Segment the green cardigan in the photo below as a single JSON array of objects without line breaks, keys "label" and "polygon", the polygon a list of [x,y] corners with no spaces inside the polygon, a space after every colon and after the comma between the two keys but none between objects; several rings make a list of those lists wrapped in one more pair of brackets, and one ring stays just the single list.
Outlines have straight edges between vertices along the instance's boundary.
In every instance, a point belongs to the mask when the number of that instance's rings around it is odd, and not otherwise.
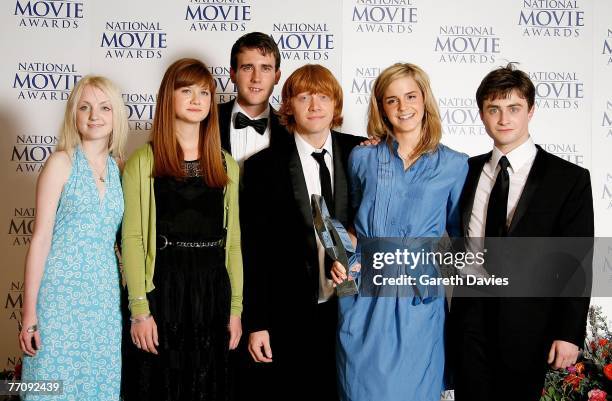
[{"label": "green cardigan", "polygon": [[[154,289],[153,280],[156,250],[156,215],[154,191],[154,181],[152,174],[154,158],[151,145],[148,144],[134,152],[126,163],[123,174],[123,188],[125,207],[122,229],[122,255],[123,269],[128,289],[129,304],[132,316],[136,316],[150,313],[146,294]],[[239,167],[233,158],[224,150],[228,176],[230,181],[224,190],[224,222],[227,232],[225,255],[225,262],[231,286],[231,315],[240,316],[242,311],[243,270],[240,237],[238,192]]]}]

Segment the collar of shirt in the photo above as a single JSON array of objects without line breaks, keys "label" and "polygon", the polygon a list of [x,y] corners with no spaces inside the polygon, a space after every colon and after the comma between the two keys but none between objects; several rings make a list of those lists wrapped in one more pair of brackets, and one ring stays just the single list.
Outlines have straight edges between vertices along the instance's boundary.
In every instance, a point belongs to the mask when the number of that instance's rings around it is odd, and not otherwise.
[{"label": "collar of shirt", "polygon": [[317,149],[310,144],[297,132],[294,133],[295,141],[299,155],[302,160],[307,160],[312,159],[314,162],[314,158],[310,155],[314,152],[321,152],[322,148],[326,150],[329,157],[331,161],[333,158],[331,132],[328,133],[326,140],[324,144],[321,149]]},{"label": "collar of shirt", "polygon": [[[253,120],[264,118],[268,118],[269,119],[270,111],[270,105],[268,104],[266,108],[261,114],[257,116],[252,118],[251,116],[242,109],[237,100],[234,103],[231,114],[232,127],[233,127],[233,123],[237,113],[240,112],[242,113],[250,119]],[[269,120],[268,121],[268,126],[269,124]]]},{"label": "collar of shirt", "polygon": [[[512,174],[517,172],[534,158],[537,152],[537,149],[531,137],[529,137],[525,142],[507,154],[505,155],[510,163],[509,173]],[[490,160],[485,164],[485,171],[489,176],[494,176],[500,159],[504,154],[496,147],[494,146]]]}]

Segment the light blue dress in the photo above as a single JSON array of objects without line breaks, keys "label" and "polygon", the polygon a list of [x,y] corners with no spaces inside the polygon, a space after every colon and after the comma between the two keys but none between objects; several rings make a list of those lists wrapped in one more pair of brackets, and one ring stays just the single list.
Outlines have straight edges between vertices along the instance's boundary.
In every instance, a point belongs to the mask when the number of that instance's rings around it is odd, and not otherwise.
[{"label": "light blue dress", "polygon": [[[360,295],[339,298],[339,323],[337,357],[340,400],[348,401],[438,401],[444,388],[444,368],[445,364],[444,331],[446,308],[443,294],[424,301],[413,295],[409,297],[368,297]],[[353,206],[357,208],[355,227],[358,239],[357,253],[352,261],[360,261],[360,242],[365,238],[393,237],[397,238],[442,237],[447,230],[451,237],[459,234],[459,198],[468,171],[467,156],[442,145],[438,146],[437,151],[421,156],[408,170],[404,170],[403,162],[397,154],[397,141],[392,142],[392,152],[386,142],[382,141],[376,146],[356,147],[349,158],[349,173]],[[361,270],[362,277],[368,272]]]},{"label": "light blue dress", "polygon": [[81,149],[77,148],[74,153],[71,174],[62,191],[57,210],[51,246],[38,294],[37,314],[42,346],[35,357],[24,356],[23,367],[23,380],[63,380],[63,396],[41,396],[25,395],[24,400],[48,401],[73,400],[119,401],[120,397],[121,359],[120,275],[114,247],[124,208],[119,171],[115,162],[110,156],[107,161],[106,191],[104,197],[100,200],[93,173]]}]

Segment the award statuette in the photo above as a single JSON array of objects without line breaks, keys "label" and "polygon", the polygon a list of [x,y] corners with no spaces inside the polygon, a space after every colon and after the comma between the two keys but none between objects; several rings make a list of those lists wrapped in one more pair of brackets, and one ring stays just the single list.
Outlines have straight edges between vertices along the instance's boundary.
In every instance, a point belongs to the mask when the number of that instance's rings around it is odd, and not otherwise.
[{"label": "award statuette", "polygon": [[[332,259],[341,263],[347,270],[347,276],[349,273],[349,258],[355,251],[347,232],[340,222],[331,218],[324,199],[321,195],[312,194],[311,199],[312,213],[314,226],[320,241],[325,249],[327,255]],[[358,289],[355,280],[346,279],[340,284],[336,286],[336,291],[338,296],[346,296],[358,294]]]}]

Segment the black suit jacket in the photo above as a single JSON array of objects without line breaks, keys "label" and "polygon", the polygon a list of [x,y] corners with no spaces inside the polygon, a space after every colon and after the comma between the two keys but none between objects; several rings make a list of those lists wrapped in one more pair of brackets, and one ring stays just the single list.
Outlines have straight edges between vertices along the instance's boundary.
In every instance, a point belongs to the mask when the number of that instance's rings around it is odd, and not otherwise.
[{"label": "black suit jacket", "polygon": [[[234,100],[218,105],[219,117],[219,124],[221,139],[221,145],[224,150],[231,154],[230,128],[232,123],[231,118],[231,114],[235,100]],[[289,135],[284,127],[280,125],[278,117],[274,108],[270,104],[270,114],[269,118],[270,128],[270,147],[280,140],[284,140]]]},{"label": "black suit jacket", "polygon": [[[312,220],[310,201],[300,160],[294,138],[291,134],[287,139],[279,141],[251,157],[244,164],[241,220],[245,279],[244,290],[244,323],[247,333],[262,330],[291,333],[289,338],[283,334],[275,337],[275,344],[297,341],[297,336],[314,329],[311,324],[318,300],[319,272],[315,235]],[[335,218],[346,225],[352,221],[350,209],[347,169],[348,158],[351,151],[363,138],[332,131],[333,160],[334,164],[334,206]]]},{"label": "black suit jacket", "polygon": [[[537,153],[515,211],[508,233],[508,237],[594,237],[594,227],[593,204],[589,171],[545,151],[537,145]],[[589,298],[555,298],[553,299],[510,299],[500,300],[496,305],[500,306],[495,316],[490,316],[495,327],[494,333],[502,337],[508,332],[515,332],[507,326],[521,322],[530,329],[524,332],[528,341],[544,340],[550,346],[551,340],[564,340],[582,347],[584,339]],[[491,152],[469,159],[469,171],[460,201],[463,235],[467,236],[476,190],[483,166],[492,157]],[[517,357],[518,364],[525,362]]]}]

